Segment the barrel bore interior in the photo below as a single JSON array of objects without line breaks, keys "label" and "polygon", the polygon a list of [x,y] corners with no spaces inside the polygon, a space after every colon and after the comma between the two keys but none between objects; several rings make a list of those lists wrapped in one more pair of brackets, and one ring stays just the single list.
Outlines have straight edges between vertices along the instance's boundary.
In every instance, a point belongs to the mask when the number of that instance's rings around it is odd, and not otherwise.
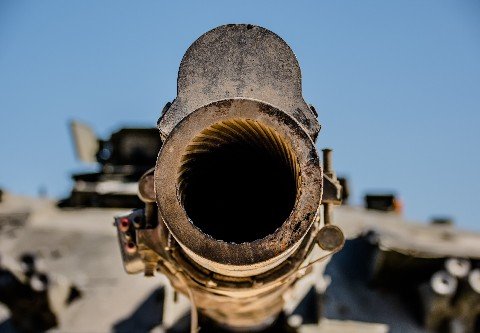
[{"label": "barrel bore interior", "polygon": [[233,119],[217,123],[203,130],[188,146],[183,156],[178,179],[179,199],[192,223],[205,233],[218,240],[236,243],[249,242],[263,238],[272,233],[284,223],[294,208],[299,185],[299,169],[298,162],[290,143],[279,135],[274,129],[254,120],[246,119]]}]

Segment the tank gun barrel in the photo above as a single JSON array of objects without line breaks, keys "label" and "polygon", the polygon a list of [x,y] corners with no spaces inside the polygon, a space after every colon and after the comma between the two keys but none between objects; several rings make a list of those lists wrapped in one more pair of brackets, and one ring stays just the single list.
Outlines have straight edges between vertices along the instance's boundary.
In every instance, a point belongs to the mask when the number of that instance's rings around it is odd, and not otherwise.
[{"label": "tank gun barrel", "polygon": [[[179,70],[177,99],[166,105],[158,122],[162,144],[155,167],[144,175],[139,183],[139,195],[146,205],[144,221],[125,223],[125,219],[138,219],[138,212],[116,218],[126,271],[133,273],[142,270],[149,276],[157,269],[169,278],[174,288],[189,296],[201,313],[226,326],[251,329],[271,323],[281,311],[285,301],[283,296],[305,272],[303,268],[316,244],[325,240],[317,249],[322,255],[334,253],[343,245],[343,233],[331,224],[331,207],[341,202],[341,191],[329,155],[327,172],[324,177],[315,142],[320,128],[315,109],[307,104],[302,97],[300,67],[290,47],[277,35],[261,27],[249,25],[225,25],[209,31],[192,44],[183,58]],[[324,225],[322,203],[327,207],[329,229],[325,237],[316,237]]]}]

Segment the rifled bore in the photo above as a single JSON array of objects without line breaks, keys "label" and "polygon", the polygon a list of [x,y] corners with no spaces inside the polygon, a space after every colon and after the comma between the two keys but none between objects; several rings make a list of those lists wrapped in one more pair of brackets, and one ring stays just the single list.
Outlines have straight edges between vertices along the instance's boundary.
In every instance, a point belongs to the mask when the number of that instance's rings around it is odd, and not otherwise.
[{"label": "rifled bore", "polygon": [[289,216],[295,204],[299,176],[297,158],[288,141],[280,136],[274,129],[252,119],[237,118],[219,122],[203,130],[188,146],[183,156],[178,179],[180,199],[187,214],[195,226],[215,239],[236,243],[249,242],[260,239],[275,232]]},{"label": "rifled bore", "polygon": [[206,269],[228,276],[245,277],[263,273],[279,265],[295,252],[317,218],[322,194],[322,171],[313,141],[297,121],[286,113],[273,106],[259,101],[246,99],[227,99],[206,105],[192,112],[179,123],[165,139],[157,160],[155,171],[155,192],[160,218],[187,256]]}]

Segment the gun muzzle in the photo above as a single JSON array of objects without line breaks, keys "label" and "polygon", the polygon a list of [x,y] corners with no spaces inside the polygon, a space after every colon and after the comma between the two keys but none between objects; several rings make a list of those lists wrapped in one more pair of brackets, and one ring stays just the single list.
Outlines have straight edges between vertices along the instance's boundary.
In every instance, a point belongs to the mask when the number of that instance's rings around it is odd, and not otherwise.
[{"label": "gun muzzle", "polygon": [[[149,231],[137,230],[138,255],[145,263],[145,271],[152,275],[155,267],[169,278],[174,288],[188,295],[202,313],[218,322],[232,327],[252,329],[271,322],[280,312],[284,304],[283,294],[305,273],[299,274],[302,263],[306,263],[317,241],[317,233],[323,227],[322,210],[323,172],[314,142],[320,129],[315,110],[307,105],[302,97],[300,68],[293,52],[280,37],[261,27],[249,25],[225,25],[208,32],[195,41],[185,54],[179,69],[177,98],[166,106],[157,125],[163,142],[153,174],[147,174],[140,183],[140,197],[147,203],[147,223],[154,215],[158,226]],[[337,190],[335,173],[329,169],[330,188]],[[325,200],[331,205],[339,202],[340,195],[336,192]],[[158,208],[157,214],[151,214],[154,203]]]},{"label": "gun muzzle", "polygon": [[188,256],[202,266],[214,272],[231,276],[251,276],[266,272],[284,261],[296,250],[318,216],[322,190],[322,172],[313,142],[307,134],[288,114],[268,104],[259,101],[244,99],[229,99],[209,104],[200,108],[183,120],[166,139],[158,158],[155,174],[156,197],[161,217],[176,240]]},{"label": "gun muzzle", "polygon": [[155,173],[156,198],[162,220],[178,243],[189,257],[206,269],[229,276],[244,277],[263,273],[282,263],[296,250],[318,216],[322,193],[322,170],[313,140],[319,128],[318,122],[301,95],[300,70],[294,54],[284,41],[268,30],[250,25],[226,25],[213,30],[200,37],[189,49],[183,59],[179,70],[178,97],[160,119],[159,128],[165,139],[156,164]]}]

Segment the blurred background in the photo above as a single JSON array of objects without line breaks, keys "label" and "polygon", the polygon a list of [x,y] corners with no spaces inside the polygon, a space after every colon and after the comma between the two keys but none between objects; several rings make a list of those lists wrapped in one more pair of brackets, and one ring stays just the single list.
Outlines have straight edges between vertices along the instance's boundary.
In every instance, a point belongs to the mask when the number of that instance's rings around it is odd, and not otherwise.
[{"label": "blurred background", "polygon": [[434,215],[452,216],[461,228],[479,230],[478,211],[480,204],[480,108],[480,1],[456,1],[304,1],[287,2],[271,1],[203,2],[117,1],[30,1],[0,0],[0,187],[17,194],[36,195],[44,193],[51,197],[65,197],[71,188],[69,174],[91,167],[76,161],[67,123],[75,118],[90,124],[100,136],[107,137],[111,131],[123,126],[154,126],[164,105],[176,96],[176,76],[181,57],[193,41],[206,31],[224,23],[250,23],[259,25],[278,33],[292,48],[302,66],[304,99],[316,107],[322,127],[318,142],[319,148],[330,147],[335,150],[335,168],[350,179],[353,203],[360,203],[365,192],[395,191],[403,199],[407,219],[426,220]]}]

